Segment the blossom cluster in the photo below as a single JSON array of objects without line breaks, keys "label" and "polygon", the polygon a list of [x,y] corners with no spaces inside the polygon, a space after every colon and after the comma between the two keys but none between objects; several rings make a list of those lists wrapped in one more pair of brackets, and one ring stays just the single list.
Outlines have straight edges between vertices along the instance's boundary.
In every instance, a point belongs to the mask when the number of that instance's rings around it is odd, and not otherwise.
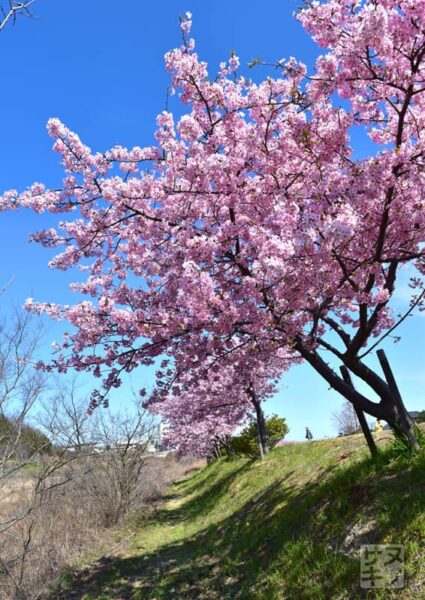
[{"label": "blossom cluster", "polygon": [[[22,193],[7,191],[0,200],[1,210],[31,207],[36,211],[71,212],[79,216],[32,236],[44,246],[64,248],[50,263],[52,268],[67,269],[77,265],[88,273],[86,280],[72,288],[92,298],[66,307],[28,301],[28,309],[71,322],[73,331],[64,341],[53,364],[62,371],[70,367],[105,375],[103,392],[95,396],[94,405],[102,400],[110,387],[120,385],[120,375],[165,355],[169,367],[158,375],[158,390],[149,405],[173,425],[170,436],[204,452],[215,437],[229,434],[252,410],[245,390],[254,384],[262,399],[267,397],[267,382],[276,381],[289,366],[303,357],[343,394],[345,383],[327,371],[320,350],[330,351],[381,395],[385,392],[382,381],[363,366],[361,356],[370,339],[384,334],[395,325],[389,302],[395,290],[398,270],[408,263],[419,269],[413,293],[417,299],[423,286],[425,227],[425,0],[328,0],[309,2],[297,17],[323,50],[313,75],[296,59],[277,63],[279,75],[255,83],[238,74],[239,60],[234,54],[211,79],[207,64],[199,59],[190,35],[191,15],[181,19],[183,45],[165,55],[166,67],[186,112],[177,122],[169,111],[157,116],[156,146],[128,149],[118,146],[104,153],[94,153],[58,119],[49,120],[48,129],[66,172],[61,190],[50,190],[38,183]],[[374,144],[369,156],[354,158],[350,135],[353,127],[364,127]],[[359,405],[378,414],[372,403],[358,393]],[[338,336],[343,348],[335,346],[333,337]]]}]

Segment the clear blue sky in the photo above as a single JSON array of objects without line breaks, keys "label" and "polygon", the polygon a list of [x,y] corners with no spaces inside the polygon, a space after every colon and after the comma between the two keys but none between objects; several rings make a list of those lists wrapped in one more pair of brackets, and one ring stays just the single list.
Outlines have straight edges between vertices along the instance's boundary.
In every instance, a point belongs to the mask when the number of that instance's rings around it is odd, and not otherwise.
[{"label": "clear blue sky", "polygon": [[[45,130],[48,117],[57,116],[95,150],[103,151],[117,143],[127,146],[151,144],[157,113],[163,110],[169,78],[163,67],[163,54],[180,43],[178,15],[189,10],[193,13],[193,34],[201,57],[209,62],[212,71],[235,49],[244,66],[254,57],[272,61],[293,55],[312,65],[318,50],[291,15],[300,2],[274,0],[264,4],[248,0],[217,0],[213,3],[167,0],[162,2],[62,0],[38,0],[34,6],[35,20],[20,20],[0,34],[2,65],[2,85],[0,129],[0,151],[1,157],[0,190],[15,188],[21,190],[36,180],[55,186],[60,184],[61,170]],[[13,302],[22,304],[26,297],[59,302],[72,302],[73,296],[66,287],[75,275],[51,271],[47,268],[50,252],[27,242],[29,232],[55,224],[55,216],[20,212],[0,215],[0,285],[14,277],[14,282],[2,300],[3,312]],[[304,426],[308,425],[316,437],[335,434],[331,413],[340,406],[340,398],[328,389],[325,382],[306,365],[294,368],[283,380],[279,394],[267,404],[266,410],[286,416],[291,430],[288,439],[301,439],[304,434]],[[425,408],[425,317],[410,318],[400,331],[403,337],[399,344],[388,343],[387,350],[409,409]],[[41,354],[48,356],[51,341],[60,335],[60,326],[49,324]],[[368,147],[362,135],[356,135],[356,154],[367,154]],[[152,372],[139,372],[133,382],[152,382]],[[114,402],[125,401],[127,394],[125,387],[115,394]],[[257,78],[267,75],[266,70],[258,69],[248,74]],[[405,281],[396,300],[401,303],[406,293]]]}]

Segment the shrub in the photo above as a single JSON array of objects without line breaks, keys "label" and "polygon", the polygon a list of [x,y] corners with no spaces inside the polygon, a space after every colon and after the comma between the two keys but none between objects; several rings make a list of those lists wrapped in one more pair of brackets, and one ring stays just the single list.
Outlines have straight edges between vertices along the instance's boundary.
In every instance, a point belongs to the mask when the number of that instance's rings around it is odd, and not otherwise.
[{"label": "shrub", "polygon": [[[223,451],[229,454],[245,455],[254,458],[259,457],[259,452],[257,428],[257,423],[255,419],[242,430],[240,434],[231,438],[226,445]],[[265,418],[265,424],[267,443],[268,448],[272,449],[280,439],[281,440],[289,431],[285,418],[274,415]]]}]

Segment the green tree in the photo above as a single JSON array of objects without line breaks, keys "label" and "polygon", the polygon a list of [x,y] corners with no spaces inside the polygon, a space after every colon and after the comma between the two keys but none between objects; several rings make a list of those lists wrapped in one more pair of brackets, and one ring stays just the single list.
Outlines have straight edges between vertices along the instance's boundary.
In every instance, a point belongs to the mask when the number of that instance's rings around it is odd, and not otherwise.
[{"label": "green tree", "polygon": [[12,418],[8,418],[4,415],[0,415],[0,449],[8,450],[9,458],[16,458],[25,459],[30,458],[38,454],[48,454],[52,451],[52,446],[51,442],[47,436],[37,429],[22,422],[16,421]]},{"label": "green tree", "polygon": [[[245,455],[254,458],[260,457],[260,451],[258,441],[257,421],[254,418],[241,432],[240,434],[231,438],[224,449],[225,452],[232,454]],[[265,417],[265,430],[268,449],[272,449],[276,444],[280,440],[288,433],[289,429],[284,418],[274,414],[269,417]]]}]

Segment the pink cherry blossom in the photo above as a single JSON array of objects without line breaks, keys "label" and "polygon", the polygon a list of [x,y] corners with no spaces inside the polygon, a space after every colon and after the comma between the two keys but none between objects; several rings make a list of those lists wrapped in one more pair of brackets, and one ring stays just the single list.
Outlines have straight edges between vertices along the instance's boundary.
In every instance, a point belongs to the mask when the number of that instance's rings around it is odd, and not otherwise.
[{"label": "pink cherry blossom", "polygon": [[[425,77],[425,0],[328,0],[309,2],[297,17],[324,51],[312,73],[294,58],[278,63],[278,75],[256,84],[237,74],[238,60],[234,55],[222,65],[216,78],[209,76],[208,65],[197,56],[190,35],[191,14],[181,20],[183,45],[165,55],[165,65],[186,112],[178,121],[167,111],[157,116],[156,147],[126,149],[118,146],[104,153],[94,153],[56,118],[49,121],[48,127],[66,174],[60,191],[37,184],[20,194],[13,190],[5,193],[0,200],[2,210],[30,207],[38,212],[71,213],[70,219],[32,237],[42,245],[63,248],[49,265],[63,270],[77,266],[87,272],[87,280],[72,287],[92,298],[69,307],[27,302],[28,309],[68,321],[74,326],[54,360],[55,368],[88,370],[104,378],[104,391],[98,391],[93,405],[102,401],[109,388],[120,384],[120,373],[151,364],[162,354],[170,361],[170,375],[158,378],[161,402],[151,401],[175,429],[205,440],[204,449],[216,432],[229,432],[247,416],[245,391],[257,372],[277,380],[290,364],[304,358],[334,388],[357,406],[414,438],[408,416],[398,405],[385,379],[365,364],[369,340],[377,341],[396,325],[390,306],[400,268],[410,263],[418,271],[411,301],[420,303],[423,288],[425,227],[424,195]],[[323,352],[329,352],[372,388],[381,400],[377,403],[351,388],[328,364]],[[209,372],[212,364],[219,368],[220,394],[232,396],[235,408],[217,413]],[[352,127],[364,127],[373,142],[367,157],[356,160],[350,138]],[[177,377],[176,389],[168,390],[168,378]]]}]

